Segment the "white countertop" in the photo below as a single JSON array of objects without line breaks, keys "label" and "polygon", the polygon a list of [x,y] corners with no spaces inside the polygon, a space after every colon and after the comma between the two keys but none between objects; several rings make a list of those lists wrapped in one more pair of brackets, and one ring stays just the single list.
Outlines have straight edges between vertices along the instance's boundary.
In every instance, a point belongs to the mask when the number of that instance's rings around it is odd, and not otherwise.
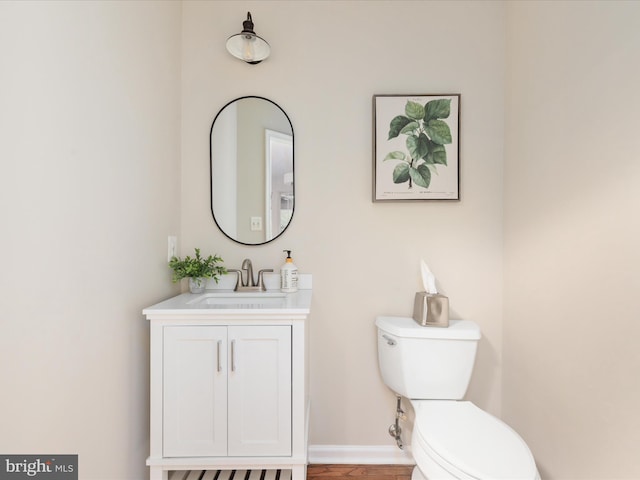
[{"label": "white countertop", "polygon": [[143,309],[143,314],[149,319],[176,315],[205,316],[220,314],[231,315],[260,315],[264,314],[275,315],[308,315],[311,307],[312,289],[300,290],[294,293],[282,293],[278,291],[256,292],[236,292],[224,289],[211,289],[199,294],[184,293]]}]

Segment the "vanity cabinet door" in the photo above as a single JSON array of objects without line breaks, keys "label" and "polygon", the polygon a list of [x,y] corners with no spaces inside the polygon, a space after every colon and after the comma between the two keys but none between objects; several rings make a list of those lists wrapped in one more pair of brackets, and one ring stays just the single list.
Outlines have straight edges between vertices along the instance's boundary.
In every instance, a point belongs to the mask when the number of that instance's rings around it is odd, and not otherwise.
[{"label": "vanity cabinet door", "polygon": [[292,371],[291,326],[229,326],[228,333],[230,354],[228,380],[228,456],[291,456],[292,380]]},{"label": "vanity cabinet door", "polygon": [[163,333],[164,364],[163,370],[163,457],[200,456],[227,456],[227,326],[166,326]]}]

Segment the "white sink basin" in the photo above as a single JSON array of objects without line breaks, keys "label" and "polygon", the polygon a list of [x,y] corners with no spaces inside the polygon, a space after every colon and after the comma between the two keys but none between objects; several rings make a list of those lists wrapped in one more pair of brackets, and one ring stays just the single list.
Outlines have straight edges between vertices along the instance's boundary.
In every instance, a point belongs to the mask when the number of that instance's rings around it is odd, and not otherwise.
[{"label": "white sink basin", "polygon": [[223,306],[230,308],[236,306],[239,308],[262,308],[266,306],[279,306],[284,304],[287,294],[282,292],[259,291],[255,292],[218,292],[206,293],[186,302],[189,305],[216,306]]}]

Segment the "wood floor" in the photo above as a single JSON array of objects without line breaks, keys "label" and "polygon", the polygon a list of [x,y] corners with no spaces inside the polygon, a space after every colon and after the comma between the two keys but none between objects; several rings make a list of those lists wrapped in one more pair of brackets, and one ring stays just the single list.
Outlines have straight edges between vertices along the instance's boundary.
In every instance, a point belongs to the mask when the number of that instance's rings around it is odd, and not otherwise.
[{"label": "wood floor", "polygon": [[410,480],[413,466],[401,465],[309,465],[307,468],[307,480],[335,480],[338,478],[347,477],[351,480]]}]

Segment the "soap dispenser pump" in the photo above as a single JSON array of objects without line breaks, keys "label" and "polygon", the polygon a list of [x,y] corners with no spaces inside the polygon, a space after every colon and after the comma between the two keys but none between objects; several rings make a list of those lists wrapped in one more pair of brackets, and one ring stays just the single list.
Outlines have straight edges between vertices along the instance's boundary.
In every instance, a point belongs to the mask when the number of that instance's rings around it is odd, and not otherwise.
[{"label": "soap dispenser pump", "polygon": [[281,277],[281,291],[287,293],[297,292],[298,288],[297,286],[298,280],[298,271],[297,267],[293,264],[293,260],[291,257],[291,250],[282,250],[287,253],[287,255],[285,264],[281,267],[280,271]]}]

